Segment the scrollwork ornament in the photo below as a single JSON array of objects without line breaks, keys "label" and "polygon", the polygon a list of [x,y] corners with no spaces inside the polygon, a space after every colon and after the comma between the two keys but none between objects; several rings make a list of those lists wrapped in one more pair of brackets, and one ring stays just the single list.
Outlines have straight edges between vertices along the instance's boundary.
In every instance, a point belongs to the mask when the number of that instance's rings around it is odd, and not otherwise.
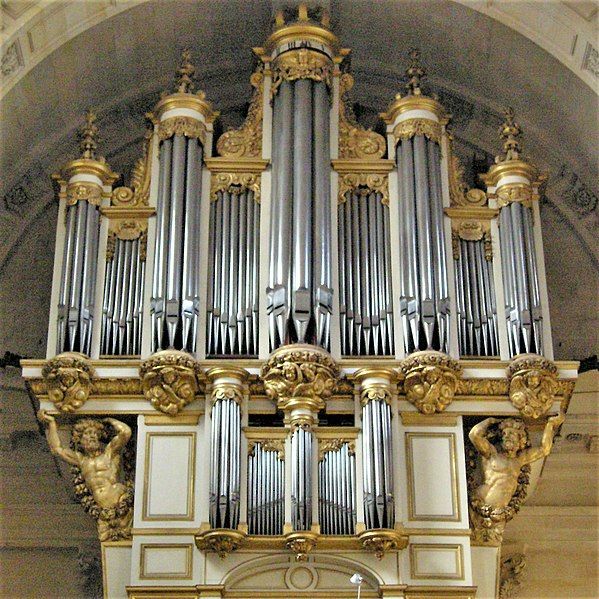
[{"label": "scrollwork ornament", "polygon": [[188,404],[192,402],[199,390],[197,364],[189,354],[175,350],[166,350],[157,353],[143,362],[140,367],[140,376],[142,380],[142,387],[146,398],[154,408],[168,415],[175,416]]},{"label": "scrollwork ornament", "polygon": [[284,440],[280,439],[262,439],[260,440],[254,440],[248,441],[248,455],[254,455],[254,449],[256,444],[260,444],[262,451],[269,452],[276,452],[278,459],[284,461],[285,457],[285,444]]},{"label": "scrollwork ornament", "polygon": [[195,537],[196,546],[202,551],[207,552],[214,552],[218,554],[221,559],[225,559],[231,553],[239,548],[245,539],[245,533],[238,530],[226,529],[209,529]]},{"label": "scrollwork ornament", "polygon": [[258,71],[254,72],[249,80],[255,89],[253,94],[245,121],[240,128],[230,130],[221,135],[217,143],[217,151],[220,156],[233,158],[248,157],[260,157],[262,150],[263,86],[264,75],[261,66]]},{"label": "scrollwork ornament", "polygon": [[372,174],[362,173],[347,173],[339,178],[339,190],[338,195],[339,203],[345,202],[347,197],[347,192],[357,192],[361,194],[366,194],[372,192],[381,194],[381,202],[385,205],[389,205],[388,180],[388,175],[376,173]]},{"label": "scrollwork ornament", "polygon": [[362,390],[360,399],[361,401],[361,405],[364,406],[372,401],[380,401],[390,403],[391,398],[391,394],[390,389],[385,385],[380,384],[376,385],[369,385]]},{"label": "scrollwork ornament", "polygon": [[73,412],[80,408],[87,400],[91,391],[94,371],[86,355],[74,352],[67,352],[50,359],[43,368],[42,373],[46,386],[48,397],[59,411],[67,413]]},{"label": "scrollwork ornament", "polygon": [[442,132],[442,128],[439,122],[428,119],[408,119],[397,124],[393,131],[393,134],[396,140],[406,140],[418,135],[422,135],[434,142],[440,143]]},{"label": "scrollwork ornament", "polygon": [[203,145],[206,140],[207,130],[205,124],[194,118],[183,116],[178,116],[165,119],[159,123],[158,130],[158,137],[162,141],[176,135],[182,135],[189,138],[198,138]]},{"label": "scrollwork ornament", "polygon": [[66,202],[69,207],[80,201],[86,201],[90,204],[97,206],[101,205],[102,197],[102,187],[97,183],[82,181],[76,181],[78,182],[68,183],[66,190]]},{"label": "scrollwork ornament", "polygon": [[533,200],[537,199],[537,197],[530,185],[520,183],[501,186],[496,192],[497,205],[500,207],[504,207],[514,202],[520,202],[525,206],[530,208]]},{"label": "scrollwork ornament", "polygon": [[231,400],[241,406],[243,399],[243,395],[242,390],[239,386],[231,384],[220,384],[215,385],[212,391],[211,400],[213,406],[217,401],[221,401]]},{"label": "scrollwork ornament", "polygon": [[309,531],[302,531],[300,532],[294,532],[287,535],[286,548],[296,555],[296,561],[308,561],[308,555],[316,546],[318,535]]},{"label": "scrollwork ornament", "polygon": [[555,400],[558,389],[557,380],[557,367],[550,361],[538,355],[524,355],[514,360],[508,368],[509,390],[509,397],[511,402],[520,412],[522,416],[537,419],[548,413]]},{"label": "scrollwork ornament", "polygon": [[453,400],[461,370],[459,364],[441,352],[430,351],[425,352],[418,352],[412,355],[403,362],[401,368],[405,374],[404,385],[404,391],[407,399],[423,414],[432,414],[443,411]]},{"label": "scrollwork ornament", "polygon": [[348,73],[344,73],[340,79],[339,131],[339,157],[343,159],[355,159],[378,160],[382,158],[386,151],[386,141],[383,136],[369,129],[366,129],[358,124],[352,109],[348,94],[354,83],[353,77]]},{"label": "scrollwork ornament", "polygon": [[243,190],[253,191],[255,202],[260,202],[261,181],[261,177],[260,173],[229,173],[219,172],[212,174],[211,181],[211,189],[210,196],[213,201],[218,199],[218,193],[223,192],[240,194]]}]

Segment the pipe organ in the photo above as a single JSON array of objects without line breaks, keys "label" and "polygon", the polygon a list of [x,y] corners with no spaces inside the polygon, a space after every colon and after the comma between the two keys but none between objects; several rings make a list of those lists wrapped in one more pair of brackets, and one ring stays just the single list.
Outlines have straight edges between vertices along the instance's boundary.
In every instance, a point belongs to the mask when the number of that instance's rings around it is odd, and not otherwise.
[{"label": "pipe organ", "polygon": [[[382,114],[381,133],[362,127],[352,109],[348,54],[330,28],[327,14],[300,5],[296,12],[277,12],[273,34],[255,51],[258,65],[251,77],[252,95],[245,123],[214,138],[217,115],[203,92],[194,92],[194,69],[189,51],[184,52],[173,92],[166,92],[153,110],[141,157],[126,186],[98,153],[95,117],[89,112],[81,136],[81,155],[55,175],[60,190],[52,299],[46,360],[23,360],[23,374],[38,402],[51,450],[75,464],[101,539],[106,597],[211,597],[282,596],[318,597],[334,591],[352,595],[349,578],[354,571],[363,576],[365,597],[495,597],[502,532],[534,480],[522,455],[509,448],[512,437],[541,448],[534,456],[547,455],[572,391],[577,364],[553,361],[538,205],[543,175],[522,156],[521,131],[510,109],[501,130],[504,150],[482,179],[486,190],[466,186],[449,130],[450,119],[438,98],[425,94],[418,51],[411,51],[405,88]],[[491,473],[500,471],[515,493],[487,492],[496,482]],[[72,432],[72,451],[61,450],[58,428]]]}]

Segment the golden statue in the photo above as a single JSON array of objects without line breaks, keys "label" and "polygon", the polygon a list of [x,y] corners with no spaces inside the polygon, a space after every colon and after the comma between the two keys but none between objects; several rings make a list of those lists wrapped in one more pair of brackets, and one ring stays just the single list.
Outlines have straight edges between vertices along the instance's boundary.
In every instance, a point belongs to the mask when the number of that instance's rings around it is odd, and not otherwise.
[{"label": "golden statue", "polygon": [[[59,438],[55,418],[41,409],[38,413],[39,420],[47,425],[46,436],[51,452],[75,467],[80,471],[80,477],[76,477],[75,492],[85,509],[96,519],[100,541],[115,540],[129,538],[133,513],[133,497],[132,480],[125,483],[119,481],[121,469],[121,454],[131,435],[131,429],[124,423],[112,418],[106,418],[100,421],[86,418],[80,420],[74,425],[72,433],[72,449],[63,448]],[[109,428],[117,433],[110,438]]]},{"label": "golden statue", "polygon": [[[473,427],[469,434],[470,440],[481,456],[482,482],[472,490],[471,505],[471,515],[475,531],[482,541],[501,541],[503,530],[506,524],[517,512],[525,495],[525,486],[528,481],[528,476],[524,482],[520,476],[524,467],[548,455],[552,448],[555,429],[564,422],[565,415],[561,413],[548,419],[539,447],[529,447],[529,439],[525,424],[521,419],[513,418],[502,419],[488,418]],[[492,425],[497,425],[494,431],[489,430]]]}]

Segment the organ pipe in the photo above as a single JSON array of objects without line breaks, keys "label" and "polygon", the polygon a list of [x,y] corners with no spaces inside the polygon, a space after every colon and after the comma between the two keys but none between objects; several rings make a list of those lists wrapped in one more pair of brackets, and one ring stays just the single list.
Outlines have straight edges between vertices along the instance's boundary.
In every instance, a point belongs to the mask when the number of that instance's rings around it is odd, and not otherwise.
[{"label": "organ pipe", "polygon": [[339,274],[341,330],[341,349],[343,355],[392,355],[394,351],[393,334],[393,311],[390,278],[390,256],[388,206],[382,204],[382,193],[358,189],[347,193],[344,201],[338,207],[339,231]]},{"label": "organ pipe", "polygon": [[254,356],[258,353],[257,342],[258,294],[259,242],[260,212],[252,190],[218,191],[215,201],[211,202],[210,217],[207,322],[207,356],[232,355]]}]

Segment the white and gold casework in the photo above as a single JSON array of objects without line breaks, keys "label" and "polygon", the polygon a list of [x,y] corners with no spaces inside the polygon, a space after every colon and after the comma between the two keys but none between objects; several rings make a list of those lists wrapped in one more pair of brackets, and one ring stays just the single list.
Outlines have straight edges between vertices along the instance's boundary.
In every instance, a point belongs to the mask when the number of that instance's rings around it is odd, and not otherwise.
[{"label": "white and gold casework", "polygon": [[[293,14],[276,13],[274,32],[256,52],[259,64],[251,78],[253,93],[245,123],[213,140],[216,113],[202,92],[194,92],[194,69],[189,51],[184,52],[174,92],[165,94],[149,117],[151,125],[129,186],[112,187],[119,178],[97,152],[95,116],[89,112],[81,138],[82,157],[68,163],[56,177],[60,190],[53,289],[46,360],[23,360],[23,375],[38,402],[52,452],[77,467],[76,495],[97,522],[102,548],[106,598],[355,597],[349,577],[360,573],[362,597],[495,597],[498,592],[498,563],[504,525],[516,514],[531,482],[530,464],[545,457],[567,409],[578,364],[553,361],[538,207],[542,175],[521,156],[521,131],[510,110],[501,130],[505,150],[483,178],[486,189],[468,189],[448,131],[449,117],[438,99],[423,94],[418,52],[412,50],[405,93],[398,94],[385,113],[386,137],[357,123],[348,95],[354,82],[345,61],[348,54],[329,27],[327,13],[301,5]],[[56,421],[74,431],[70,449],[61,445]]]}]

